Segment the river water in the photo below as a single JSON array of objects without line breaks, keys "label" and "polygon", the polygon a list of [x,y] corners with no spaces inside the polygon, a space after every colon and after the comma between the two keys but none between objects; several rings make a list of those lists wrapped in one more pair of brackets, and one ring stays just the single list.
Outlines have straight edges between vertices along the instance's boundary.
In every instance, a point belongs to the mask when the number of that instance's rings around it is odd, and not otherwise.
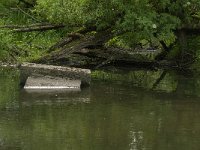
[{"label": "river water", "polygon": [[181,75],[182,73],[163,71],[162,70],[154,71],[137,70],[133,71],[115,71],[109,72],[99,71],[93,72],[93,78],[91,86],[80,91],[25,91],[19,87],[19,71],[2,68],[0,71],[0,149],[3,150],[200,150],[200,77],[186,72],[187,76]]}]

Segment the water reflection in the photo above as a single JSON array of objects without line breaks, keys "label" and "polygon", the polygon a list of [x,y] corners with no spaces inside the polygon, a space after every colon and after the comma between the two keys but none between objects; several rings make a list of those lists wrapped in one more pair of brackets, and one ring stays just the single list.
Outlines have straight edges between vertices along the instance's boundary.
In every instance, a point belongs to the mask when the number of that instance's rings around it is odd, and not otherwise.
[{"label": "water reflection", "polygon": [[[97,150],[175,150],[198,150],[200,146],[199,142],[200,134],[200,101],[198,92],[199,86],[199,78],[186,78],[173,73],[167,72],[165,76],[156,88],[152,89],[153,85],[160,77],[163,72],[159,73],[145,72],[143,78],[139,83],[147,85],[148,81],[152,85],[151,88],[145,88],[141,84],[139,87],[134,84],[127,84],[126,80],[110,82],[93,81],[91,87],[82,91],[60,92],[51,92],[41,93],[35,92],[31,93],[21,90],[19,93],[17,73],[7,71],[7,73],[1,73],[0,80],[0,96],[1,100],[0,107],[0,149],[17,150]],[[146,75],[159,74],[155,78],[146,76]],[[162,89],[174,89],[167,91]],[[175,80],[175,84],[170,84]],[[155,79],[151,82],[150,78]],[[135,75],[140,73],[136,72]]]},{"label": "water reflection", "polygon": [[19,84],[18,86],[19,78],[19,72],[16,70],[11,69],[7,68],[0,68],[0,109],[11,109],[18,108],[18,103],[17,99],[19,95]]},{"label": "water reflection", "polygon": [[90,88],[86,88],[81,91],[80,89],[58,90],[52,90],[54,89],[48,90],[21,90],[20,96],[20,100],[21,104],[25,106],[38,105],[64,105],[82,103],[89,103],[90,101]]}]

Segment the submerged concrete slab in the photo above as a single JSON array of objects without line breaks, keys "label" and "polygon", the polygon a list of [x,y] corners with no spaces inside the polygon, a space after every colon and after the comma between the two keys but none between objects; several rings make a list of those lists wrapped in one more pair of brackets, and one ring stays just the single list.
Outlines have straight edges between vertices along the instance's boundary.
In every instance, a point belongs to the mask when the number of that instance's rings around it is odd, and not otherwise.
[{"label": "submerged concrete slab", "polygon": [[88,69],[75,68],[59,66],[49,65],[42,64],[28,63],[22,63],[19,68],[21,73],[20,77],[22,83],[25,82],[28,77],[31,76],[39,75],[44,76],[51,76],[56,78],[57,77],[69,79],[74,80],[80,80],[83,86],[84,85],[89,85],[91,80],[91,71]]},{"label": "submerged concrete slab", "polygon": [[32,76],[28,77],[28,78],[24,87],[24,89],[35,90],[47,90],[51,89],[53,90],[58,89],[56,90],[61,89],[80,89],[81,84],[81,80],[71,80],[63,78],[47,76]]}]

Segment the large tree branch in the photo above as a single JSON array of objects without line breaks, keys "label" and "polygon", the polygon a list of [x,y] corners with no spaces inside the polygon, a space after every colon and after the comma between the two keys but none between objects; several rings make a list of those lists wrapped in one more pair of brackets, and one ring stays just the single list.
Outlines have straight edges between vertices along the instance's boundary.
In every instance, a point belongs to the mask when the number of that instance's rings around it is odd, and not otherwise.
[{"label": "large tree branch", "polygon": [[43,31],[57,29],[66,27],[63,25],[44,25],[46,26],[41,26],[31,27],[27,27],[23,28],[13,29],[14,32],[28,32],[39,31]]},{"label": "large tree branch", "polygon": [[73,41],[74,40],[82,38],[80,37],[84,37],[82,34],[78,33],[70,33],[72,34],[68,34],[68,36],[59,41],[55,44],[50,47],[48,51],[49,52],[54,51],[56,49],[64,47],[65,45]]},{"label": "large tree branch", "polygon": [[0,26],[0,28],[3,28],[12,29],[13,32],[28,32],[39,31],[43,31],[56,29],[63,28],[66,26],[64,25],[58,25],[44,24],[45,25],[41,24],[35,24],[33,25],[24,26],[12,25]]}]

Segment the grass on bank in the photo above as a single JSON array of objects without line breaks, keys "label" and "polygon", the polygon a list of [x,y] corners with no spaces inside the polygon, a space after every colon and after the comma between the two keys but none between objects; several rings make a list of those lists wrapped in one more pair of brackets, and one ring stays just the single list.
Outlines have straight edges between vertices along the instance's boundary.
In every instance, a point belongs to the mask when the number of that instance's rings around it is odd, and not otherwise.
[{"label": "grass on bank", "polygon": [[[39,31],[38,32],[16,33],[12,32],[12,30],[3,28],[0,28],[0,61],[12,62],[15,61],[21,62],[24,61],[31,61],[36,59],[47,53],[48,48],[59,40],[65,35],[67,31],[65,30],[52,30],[43,32]],[[17,1],[13,0],[14,1],[10,0],[8,1],[4,1],[0,2],[0,27],[7,25],[17,25],[22,26],[40,23],[44,20],[42,20],[38,19],[38,16],[34,16],[35,14],[30,11],[30,10],[26,12],[20,9],[21,5],[17,5]]]}]

